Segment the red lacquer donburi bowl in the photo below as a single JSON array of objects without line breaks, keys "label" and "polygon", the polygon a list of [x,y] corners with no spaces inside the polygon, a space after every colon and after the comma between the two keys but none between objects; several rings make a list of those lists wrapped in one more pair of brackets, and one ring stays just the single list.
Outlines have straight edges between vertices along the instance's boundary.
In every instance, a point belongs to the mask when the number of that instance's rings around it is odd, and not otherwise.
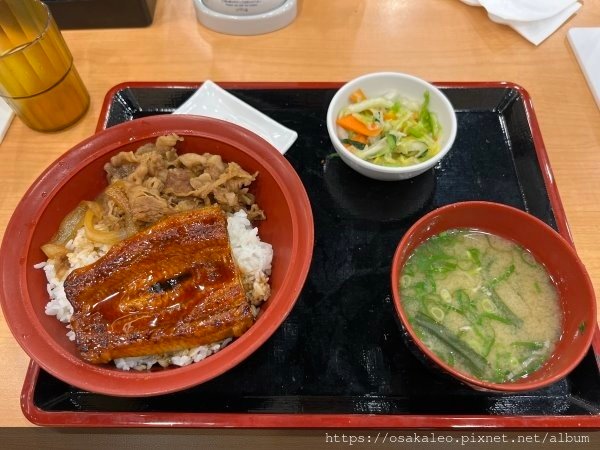
[{"label": "red lacquer donburi bowl", "polygon": [[[488,202],[473,201],[451,204],[437,209],[424,216],[411,227],[402,238],[394,255],[391,273],[391,280],[394,304],[402,324],[418,350],[443,370],[463,382],[477,389],[501,392],[518,392],[538,389],[564,378],[581,360],[589,349],[596,326],[596,301],[590,278],[571,244],[545,223],[527,213],[509,206]],[[404,309],[399,287],[399,277],[408,258],[418,246],[428,238],[452,228],[469,228],[491,233],[508,239],[528,249],[546,269],[558,290],[562,315],[562,335],[552,355],[538,370],[515,382],[497,383],[483,381],[457,370],[443,361],[424,345],[415,332]]]},{"label": "red lacquer donburi bowl", "polygon": [[[48,372],[61,380],[88,391],[119,396],[148,396],[177,391],[199,384],[220,375],[246,358],[269,338],[291,311],[306,279],[312,255],[314,231],[311,207],[305,189],[294,169],[278,151],[260,137],[238,126],[215,119],[180,115],[168,115],[135,120],[102,131],[77,145],[54,162],[35,182],[20,202],[6,230],[0,253],[0,268],[1,278],[0,299],[6,320],[15,338],[32,359]],[[66,336],[65,325],[43,311],[48,298],[44,272],[33,266],[46,259],[39,247],[49,241],[65,216],[82,200],[92,200],[107,186],[103,165],[119,151],[132,151],[162,135],[176,133],[185,139],[177,145],[178,151],[220,154],[224,161],[235,161],[250,173],[260,173],[250,189],[268,218],[258,225],[261,239],[272,244],[274,253],[271,281],[272,294],[263,306],[255,324],[244,334],[219,352],[199,362],[183,367],[175,367],[147,372],[121,371],[110,365],[93,365],[81,359],[75,346]]]}]

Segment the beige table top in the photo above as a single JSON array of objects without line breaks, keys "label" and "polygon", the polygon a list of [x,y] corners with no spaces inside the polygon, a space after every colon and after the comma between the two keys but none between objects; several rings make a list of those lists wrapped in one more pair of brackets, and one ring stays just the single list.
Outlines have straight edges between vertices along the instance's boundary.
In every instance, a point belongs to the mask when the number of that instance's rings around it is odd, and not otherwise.
[{"label": "beige table top", "polygon": [[[25,191],[47,165],[77,142],[93,133],[104,96],[113,85],[126,81],[200,81],[206,79],[217,81],[343,81],[367,72],[390,70],[407,72],[432,81],[511,81],[523,86],[531,96],[577,249],[592,277],[596,290],[600,292],[600,190],[600,114],[566,38],[569,27],[600,26],[600,2],[588,0],[578,14],[537,48],[508,27],[490,22],[482,8],[470,7],[456,0],[407,1],[403,0],[299,0],[299,16],[290,26],[277,32],[259,36],[241,37],[222,35],[203,28],[196,20],[191,0],[159,0],[153,25],[147,28],[120,30],[76,30],[63,33],[74,55],[76,65],[91,94],[91,108],[83,120],[68,130],[54,134],[35,133],[15,119],[0,147],[1,162],[0,167],[0,228],[3,232],[16,205]],[[28,425],[21,412],[19,398],[29,359],[14,340],[4,320],[0,318],[0,353],[5,362],[0,385],[0,426]]]}]

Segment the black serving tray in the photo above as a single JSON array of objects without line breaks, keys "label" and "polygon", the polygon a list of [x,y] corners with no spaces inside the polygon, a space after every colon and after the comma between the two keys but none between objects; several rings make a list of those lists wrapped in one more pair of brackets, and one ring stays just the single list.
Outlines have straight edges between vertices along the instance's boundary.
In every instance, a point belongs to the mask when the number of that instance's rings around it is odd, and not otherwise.
[{"label": "black serving tray", "polygon": [[[218,378],[182,392],[149,398],[118,398],[89,393],[63,383],[32,363],[23,389],[23,411],[32,422],[46,425],[135,426],[344,427],[574,427],[598,427],[600,423],[600,374],[593,347],[568,378],[538,391],[512,395],[492,394],[471,389],[429,367],[405,346],[391,298],[389,273],[392,256],[403,233],[422,215],[442,205],[465,200],[485,200],[503,203],[528,211],[570,238],[529,96],[521,87],[508,83],[445,84],[440,86],[458,112],[458,135],[452,150],[436,168],[412,180],[400,182],[379,182],[359,176],[336,157],[324,124],[327,107],[338,85],[330,83],[260,84],[221,83],[235,95],[298,133],[298,140],[285,155],[303,180],[312,205],[315,224],[315,251],[308,279],[293,311],[277,332],[247,360]],[[117,86],[107,95],[98,129],[141,117],[172,112],[192,94],[199,84],[130,83]]]}]

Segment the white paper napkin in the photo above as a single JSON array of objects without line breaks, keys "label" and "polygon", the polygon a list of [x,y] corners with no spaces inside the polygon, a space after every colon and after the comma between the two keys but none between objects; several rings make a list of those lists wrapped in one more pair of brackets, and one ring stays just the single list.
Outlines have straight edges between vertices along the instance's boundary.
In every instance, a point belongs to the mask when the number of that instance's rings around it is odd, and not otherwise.
[{"label": "white paper napkin", "polygon": [[0,143],[1,143],[11,123],[14,116],[14,113],[2,98],[0,98]]},{"label": "white paper napkin", "polygon": [[490,19],[499,24],[508,25],[532,43],[537,46],[556,31],[564,22],[581,8],[582,4],[576,0],[460,0],[464,3],[473,6],[481,6],[485,8]]}]

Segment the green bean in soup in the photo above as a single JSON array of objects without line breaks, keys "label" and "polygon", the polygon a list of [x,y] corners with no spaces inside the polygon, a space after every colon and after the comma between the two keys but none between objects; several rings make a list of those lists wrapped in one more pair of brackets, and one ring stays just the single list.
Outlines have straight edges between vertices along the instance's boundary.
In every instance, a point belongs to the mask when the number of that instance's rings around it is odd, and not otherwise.
[{"label": "green bean in soup", "polygon": [[557,290],[543,266],[537,262],[531,253],[522,247],[504,238],[472,229],[452,229],[427,239],[410,256],[400,276],[399,282],[402,304],[420,340],[441,359],[458,370],[482,380],[500,383],[515,381],[537,370],[551,355],[561,334],[561,316]]}]

